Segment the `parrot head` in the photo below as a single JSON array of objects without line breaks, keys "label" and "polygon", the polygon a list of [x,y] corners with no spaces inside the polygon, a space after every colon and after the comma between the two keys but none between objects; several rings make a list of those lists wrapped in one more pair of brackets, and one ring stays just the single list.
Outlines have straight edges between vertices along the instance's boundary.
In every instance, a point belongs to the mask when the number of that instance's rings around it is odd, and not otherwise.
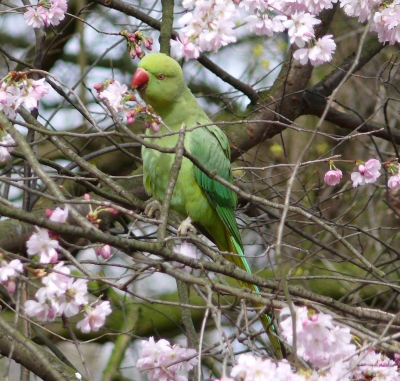
[{"label": "parrot head", "polygon": [[175,60],[164,54],[160,53],[152,53],[145,56],[140,62],[137,69],[132,78],[132,88],[137,89],[146,103],[152,105],[156,110],[167,106],[173,102],[182,92],[185,85],[182,70],[180,66]]}]

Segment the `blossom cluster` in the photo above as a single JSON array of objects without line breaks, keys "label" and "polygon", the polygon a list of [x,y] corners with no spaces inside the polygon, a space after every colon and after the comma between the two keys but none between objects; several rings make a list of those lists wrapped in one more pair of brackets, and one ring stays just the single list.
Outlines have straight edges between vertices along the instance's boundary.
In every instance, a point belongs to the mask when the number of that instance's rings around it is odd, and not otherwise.
[{"label": "blossom cluster", "polygon": [[10,294],[14,294],[16,287],[16,279],[19,274],[23,272],[23,265],[19,259],[15,259],[9,262],[5,260],[2,254],[0,252],[0,281],[7,289]]},{"label": "blossom cluster", "polygon": [[126,38],[128,51],[130,52],[130,56],[133,60],[136,56],[140,59],[144,57],[145,54],[142,49],[142,43],[145,48],[151,51],[152,50],[153,40],[152,38],[147,36],[139,30],[133,33],[128,32],[127,30],[124,30],[119,33]]},{"label": "blossom cluster", "polygon": [[[134,95],[128,92],[128,88],[125,84],[121,84],[116,80],[107,80],[104,82],[93,85],[98,94],[99,99],[107,99],[114,111],[123,115],[123,120],[130,124],[134,122],[138,114],[141,113],[145,114],[144,123],[146,128],[151,128],[155,133],[159,131],[161,120],[154,112],[150,105],[144,106],[140,105]],[[137,105],[129,108],[126,103],[130,101],[137,101]]]},{"label": "blossom cluster", "polygon": [[[44,228],[35,227],[36,231],[30,237],[26,243],[27,249],[27,254],[30,256],[39,255],[39,262],[44,264],[53,263],[57,263],[58,259],[58,254],[57,250],[59,247],[58,236]],[[65,223],[68,217],[68,208],[67,206],[63,209],[58,207],[53,211],[47,209],[46,214],[50,221],[60,223]]]},{"label": "blossom cluster", "polygon": [[177,22],[184,27],[180,31],[177,41],[172,41],[173,46],[177,47],[177,54],[181,57],[185,57],[186,60],[193,58],[198,58],[201,52],[206,51],[212,51],[217,52],[220,48],[237,41],[234,33],[235,19],[238,15],[238,11],[234,4],[231,0],[211,0],[207,1],[203,0],[198,1],[192,0],[184,0],[182,6],[187,9],[195,8],[191,11],[183,15]]},{"label": "blossom cluster", "polygon": [[31,110],[38,107],[38,103],[43,97],[43,96],[49,92],[50,88],[45,82],[44,78],[38,80],[34,80],[27,77],[26,73],[13,71],[0,81],[0,111],[3,111],[5,115],[11,118],[15,118],[17,108],[23,105],[29,110]]},{"label": "blossom cluster", "polygon": [[[374,183],[381,175],[380,171],[383,165],[376,159],[370,159],[366,162],[359,160],[357,161],[358,171],[351,173],[351,179],[353,183],[353,188],[362,185]],[[388,187],[393,190],[400,189],[400,167],[398,164],[388,163],[384,165],[390,171],[391,175],[388,181]],[[330,161],[330,170],[325,174],[324,179],[325,183],[331,186],[338,185],[343,175],[342,171],[336,167],[332,161]]]},{"label": "blossom cluster", "polygon": [[[314,370],[312,380],[336,380],[340,381],[349,380],[370,380],[400,381],[400,376],[398,372],[396,363],[383,355],[371,350],[357,354],[355,345],[351,343],[352,339],[349,328],[343,328],[333,325],[332,316],[304,307],[295,307],[296,325],[297,355],[311,364]],[[293,323],[289,308],[287,307],[281,310],[281,321],[280,326],[284,337],[291,346],[293,342]],[[327,373],[323,372],[318,373],[315,369],[320,369],[327,366],[331,367]],[[305,377],[298,380],[307,380]]]},{"label": "blossom cluster", "polygon": [[[265,381],[269,380],[280,381],[361,381],[365,380],[386,381],[400,381],[400,375],[398,371],[396,362],[383,355],[372,350],[356,353],[356,347],[352,342],[352,337],[348,328],[342,328],[334,325],[331,315],[318,312],[314,310],[309,310],[305,307],[295,307],[297,355],[311,365],[311,369],[298,371],[285,360],[277,362],[270,359],[265,359],[248,354],[243,354],[238,357],[237,363],[231,371],[231,376],[244,381]],[[288,307],[281,310],[281,328],[283,336],[290,346],[294,343],[293,321]],[[233,378],[225,377],[219,381],[234,381]]]},{"label": "blossom cluster", "polygon": [[77,328],[86,333],[93,331],[97,331],[104,325],[106,317],[111,313],[110,303],[107,301],[101,303],[93,307],[88,304],[88,294],[87,285],[88,281],[84,279],[76,279],[70,276],[70,269],[61,262],[54,266],[51,272],[48,275],[40,277],[43,287],[39,288],[35,295],[36,300],[27,300],[24,305],[25,311],[28,316],[37,318],[40,321],[52,321],[58,316],[72,317],[84,311],[86,317],[77,323]]},{"label": "blossom cluster", "polygon": [[173,381],[177,380],[182,381],[186,381],[187,378],[178,374],[182,370],[190,371],[197,363],[196,350],[183,348],[178,345],[171,346],[167,340],[163,339],[156,342],[152,336],[147,340],[142,340],[142,348],[136,365],[141,372],[147,372],[148,380],[151,381]]},{"label": "blossom cluster", "polygon": [[[310,363],[313,367],[321,368],[333,364],[354,353],[356,349],[355,345],[351,343],[351,336],[349,328],[341,328],[333,324],[331,315],[322,313],[318,313],[313,310],[308,311],[307,307],[298,307],[296,310],[297,355]],[[293,337],[292,316],[282,320],[280,326],[284,337],[291,346],[293,342]],[[281,318],[291,314],[288,307],[287,307],[281,310]]]},{"label": "blossom cluster", "polygon": [[[314,27],[322,22],[316,16],[325,9],[331,9],[338,0],[248,0],[236,1],[222,0],[204,1],[184,0],[182,4],[187,11],[178,21],[183,27],[180,31],[178,39],[172,43],[177,47],[177,54],[185,59],[198,58],[202,51],[212,51],[217,52],[221,47],[236,41],[236,37],[234,32],[235,18],[239,18],[239,13],[234,4],[239,2],[239,7],[244,9],[249,15],[243,19],[249,31],[257,35],[264,35],[269,37],[286,30],[291,43],[297,48],[294,53],[294,58],[303,65],[309,62],[315,66],[330,61],[336,49],[336,45],[330,34],[316,39]],[[400,0],[395,0],[389,3],[378,0],[339,0],[340,6],[349,17],[358,17],[359,22],[363,22],[372,14],[371,30],[377,33],[380,41],[394,44],[400,41]]]},{"label": "blossom cluster", "polygon": [[32,26],[34,28],[40,28],[44,26],[48,27],[51,25],[56,26],[65,18],[65,14],[67,10],[67,0],[54,0],[48,1],[44,0],[40,0],[35,8],[31,7],[27,7],[27,10],[24,14],[24,18],[28,26]]}]

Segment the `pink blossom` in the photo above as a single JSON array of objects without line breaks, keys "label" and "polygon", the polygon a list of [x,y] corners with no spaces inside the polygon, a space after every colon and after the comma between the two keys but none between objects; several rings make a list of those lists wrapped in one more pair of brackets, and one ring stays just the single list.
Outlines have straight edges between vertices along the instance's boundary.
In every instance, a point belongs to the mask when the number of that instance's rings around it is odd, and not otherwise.
[{"label": "pink blossom", "polygon": [[36,255],[40,255],[39,263],[53,263],[57,262],[58,256],[56,249],[58,249],[59,245],[58,241],[50,238],[49,233],[46,229],[37,228],[37,232],[32,234],[26,244],[27,246],[27,253],[31,256]]},{"label": "pink blossom", "polygon": [[106,244],[101,246],[96,249],[96,254],[99,256],[103,257],[103,259],[109,259],[111,255],[111,249],[110,245]]},{"label": "pink blossom", "polygon": [[371,15],[374,5],[380,4],[382,0],[340,0],[340,5],[348,16],[354,17],[358,17],[358,22],[364,22]]},{"label": "pink blossom", "polygon": [[285,7],[281,10],[286,14],[291,14],[295,12],[306,12],[318,15],[322,10],[327,9],[331,9],[333,6],[332,2],[336,4],[337,0],[293,0],[289,1],[284,1]]},{"label": "pink blossom", "polygon": [[[350,329],[337,327],[333,324],[331,315],[322,313],[318,313],[312,310],[308,311],[306,307],[295,307],[296,315],[296,333],[293,332],[292,318],[288,307],[281,310],[281,321],[280,325],[283,336],[290,345],[293,341],[293,335],[296,334],[297,338],[297,355],[309,362],[315,367],[323,367],[334,364],[341,359],[354,353],[356,348],[351,342]],[[286,315],[290,315],[289,317],[285,318]]]},{"label": "pink blossom", "polygon": [[[64,262],[59,262],[52,270],[48,275],[42,278],[42,284],[45,285],[46,294],[45,298],[51,299],[55,296],[58,297],[62,295],[66,292],[68,284],[71,278],[69,277],[70,271],[69,267],[64,266]],[[37,295],[38,298],[38,292]]]},{"label": "pink blossom", "polygon": [[342,177],[342,172],[340,169],[334,168],[336,169],[332,169],[327,172],[324,177],[324,180],[327,185],[334,186],[340,183],[340,181]]},{"label": "pink blossom", "polygon": [[69,213],[68,206],[64,206],[66,207],[63,209],[62,209],[59,207],[58,207],[53,211],[52,212],[50,217],[50,221],[61,223],[65,223],[68,217],[68,211]]},{"label": "pink blossom", "polygon": [[216,52],[222,47],[236,41],[235,31],[234,30],[235,24],[234,20],[238,12],[235,6],[231,0],[212,0],[208,1],[189,1],[185,2],[185,6],[189,7],[194,6],[194,11],[185,13],[178,21],[180,25],[184,25],[180,32],[178,41],[173,43],[178,49],[178,55],[187,59],[199,57],[200,51],[212,51]]},{"label": "pink blossom", "polygon": [[199,44],[200,48],[204,51],[214,51],[216,54],[222,46],[226,46],[231,43],[236,42],[236,37],[233,28],[236,25],[232,22],[229,22],[225,20],[217,20],[212,23],[212,29],[210,28],[209,32],[200,34],[199,39]]},{"label": "pink blossom", "polygon": [[287,20],[287,17],[279,15],[271,18],[267,15],[263,15],[260,17],[256,15],[251,15],[245,18],[246,23],[247,21],[247,27],[249,31],[258,35],[264,35],[272,37],[274,33],[281,32],[285,30],[285,28],[282,23],[283,21]]},{"label": "pink blossom", "polygon": [[322,22],[320,20],[316,19],[314,15],[308,13],[302,12],[295,12],[291,17],[282,23],[288,30],[288,34],[290,38],[290,43],[295,43],[298,47],[302,48],[311,38],[315,37],[314,30],[314,25],[320,24]]},{"label": "pink blossom", "polygon": [[376,181],[380,176],[381,163],[375,159],[369,159],[365,164],[361,164],[358,166],[359,172],[353,172],[351,175],[351,179],[353,182],[353,187],[357,187],[358,185],[362,185],[372,183]]},{"label": "pink blossom", "polygon": [[50,86],[45,83],[45,78],[43,78],[39,80],[29,80],[32,88],[31,96],[35,98],[38,101],[42,99],[44,95],[48,94],[50,90]]},{"label": "pink blossom", "polygon": [[327,35],[318,39],[315,45],[310,48],[308,52],[308,58],[313,66],[317,66],[327,62],[331,61],[332,55],[336,49],[336,45],[332,38],[332,35]]},{"label": "pink blossom", "polygon": [[118,112],[122,110],[124,102],[123,103],[124,97],[128,89],[126,85],[124,84],[121,85],[118,81],[114,81],[108,85],[106,89],[99,93],[99,98],[102,99],[107,99],[116,112]]},{"label": "pink blossom", "polygon": [[171,43],[174,48],[175,48],[175,52],[178,57],[179,58],[183,58],[187,61],[190,59],[197,59],[200,55],[201,51],[199,47],[189,40],[190,39],[183,34],[181,33],[180,32],[179,36],[176,41],[172,40]]},{"label": "pink blossom", "polygon": [[3,260],[1,264],[0,271],[0,281],[2,282],[6,282],[9,278],[18,276],[18,273],[22,273],[23,269],[23,265],[19,259],[15,259],[8,263],[7,261]]},{"label": "pink blossom", "polygon": [[0,88],[0,111],[4,112],[6,116],[13,118],[15,118],[16,114],[15,112],[16,106],[15,108],[15,103],[19,95],[14,93],[16,92],[20,92],[19,88],[18,88],[14,86],[6,86],[3,84]]},{"label": "pink blossom", "polygon": [[390,177],[388,181],[388,187],[393,190],[400,189],[400,173],[397,173],[397,174]]},{"label": "pink blossom", "polygon": [[285,359],[278,362],[275,362],[268,358],[264,359],[248,354],[244,354],[239,356],[237,365],[232,368],[231,376],[244,381],[262,381],[266,380],[283,381],[296,381],[305,380],[302,376],[294,374],[290,365]]},{"label": "pink blossom", "polygon": [[242,9],[243,7],[247,13],[251,14],[255,13],[259,11],[263,12],[268,7],[267,3],[261,0],[241,0],[239,5]]},{"label": "pink blossom", "polygon": [[51,24],[55,26],[59,24],[65,17],[65,13],[67,9],[67,1],[65,0],[52,0],[50,8],[48,14],[48,24]]},{"label": "pink blossom", "polygon": [[[195,246],[190,244],[185,241],[183,241],[181,245],[177,248],[176,252],[181,255],[185,256],[191,259],[196,259],[197,257],[197,252]],[[171,264],[175,267],[182,268],[185,272],[189,272],[193,269],[189,266],[186,266],[178,262],[174,262]]]},{"label": "pink blossom", "polygon": [[3,135],[1,142],[0,140],[0,163],[5,162],[10,155],[10,154],[14,149],[15,142],[11,135],[7,133],[4,137]]},{"label": "pink blossom", "polygon": [[27,12],[24,13],[24,18],[28,26],[32,26],[34,28],[40,28],[47,24],[48,22],[48,14],[47,10],[43,7],[39,5],[36,9],[29,7],[27,8]]},{"label": "pink blossom", "polygon": [[[142,372],[147,370],[149,381],[159,381],[157,380],[173,381],[176,379],[187,379],[177,374],[182,368],[188,371],[192,369],[197,363],[197,356],[189,360],[184,360],[185,358],[196,355],[196,350],[192,349],[184,349],[177,345],[173,346],[166,340],[162,339],[155,343],[153,336],[148,339],[150,340],[142,340],[142,348],[136,366]],[[168,373],[164,371],[161,367],[167,368]],[[169,365],[174,362],[177,364]],[[172,375],[175,378],[171,378]]]},{"label": "pink blossom", "polygon": [[28,316],[35,317],[40,321],[50,321],[54,320],[57,315],[58,310],[57,310],[56,306],[52,305],[47,304],[49,303],[39,303],[33,300],[27,300],[24,305],[25,311]]},{"label": "pink blossom", "polygon": [[361,353],[359,362],[357,366],[353,371],[353,376],[357,379],[369,379],[383,381],[400,381],[400,376],[398,370],[397,364],[392,360],[382,354],[377,353],[372,350],[369,350],[366,355]]},{"label": "pink blossom", "polygon": [[400,41],[400,5],[398,1],[395,1],[390,4],[382,3],[381,9],[377,12],[375,12],[373,21],[370,29],[378,33],[379,41],[384,42],[388,42],[392,45]]},{"label": "pink blossom", "polygon": [[77,328],[81,330],[84,333],[88,333],[92,331],[97,331],[104,325],[107,314],[108,316],[112,312],[109,301],[105,301],[93,308],[89,307],[86,313],[85,318],[77,323]]},{"label": "pink blossom", "polygon": [[16,283],[14,279],[15,278],[10,278],[6,283],[7,291],[11,294],[13,294],[15,292],[16,288]]},{"label": "pink blossom", "polygon": [[83,279],[79,279],[75,280],[72,278],[70,278],[64,297],[59,306],[59,314],[63,314],[67,317],[74,316],[80,312],[80,307],[87,304],[88,300],[87,289],[87,280]]},{"label": "pink blossom", "polygon": [[4,284],[6,284],[10,278],[14,278],[18,276],[18,273],[22,273],[23,269],[23,265],[19,259],[15,259],[8,263],[8,262],[4,260],[1,262],[0,271],[0,281]]},{"label": "pink blossom", "polygon": [[244,354],[239,356],[237,365],[233,367],[231,374],[232,377],[236,377],[243,380],[247,381],[251,381],[273,379],[276,369],[276,365],[269,360],[263,361],[262,357],[256,357],[250,354]]}]

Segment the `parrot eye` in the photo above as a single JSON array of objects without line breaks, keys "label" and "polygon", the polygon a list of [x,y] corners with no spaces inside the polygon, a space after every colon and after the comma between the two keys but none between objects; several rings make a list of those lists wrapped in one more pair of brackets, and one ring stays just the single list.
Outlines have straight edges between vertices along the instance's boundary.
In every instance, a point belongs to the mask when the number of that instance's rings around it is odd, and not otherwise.
[{"label": "parrot eye", "polygon": [[160,80],[164,80],[166,76],[164,75],[166,74],[160,74],[157,78]]}]

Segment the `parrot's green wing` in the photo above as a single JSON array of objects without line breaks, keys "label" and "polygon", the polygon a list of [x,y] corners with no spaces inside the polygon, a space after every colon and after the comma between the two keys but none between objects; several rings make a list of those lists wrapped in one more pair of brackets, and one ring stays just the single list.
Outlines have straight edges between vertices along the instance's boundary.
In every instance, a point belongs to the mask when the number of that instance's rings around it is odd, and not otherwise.
[{"label": "parrot's green wing", "polygon": [[[190,153],[200,161],[205,168],[211,172],[215,172],[219,176],[231,183],[233,182],[231,173],[229,141],[225,135],[217,126],[211,125],[204,128],[198,128],[193,130],[190,134]],[[197,182],[204,191],[210,203],[215,209],[229,232],[232,244],[234,245],[238,253],[243,253],[243,247],[236,221],[234,212],[237,202],[237,194],[219,182],[209,177],[195,165],[195,178]],[[247,264],[243,257],[243,263],[240,267],[250,272]],[[203,120],[204,124],[211,122],[208,120]]]}]

